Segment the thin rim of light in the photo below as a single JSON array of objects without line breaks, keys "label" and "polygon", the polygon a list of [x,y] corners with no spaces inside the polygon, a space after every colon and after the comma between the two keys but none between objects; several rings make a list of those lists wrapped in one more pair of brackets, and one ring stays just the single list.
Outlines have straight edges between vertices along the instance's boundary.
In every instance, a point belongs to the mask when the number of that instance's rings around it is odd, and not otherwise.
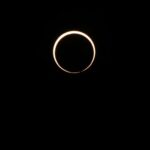
[{"label": "thin rim of light", "polygon": [[[96,49],[94,43],[90,37],[86,34],[80,31],[74,30],[70,31],[68,31],[60,35],[56,40],[53,47],[53,57],[55,62],[60,69],[68,73],[76,74],[79,73],[83,72],[89,69],[93,63],[95,59],[96,53]],[[67,36],[71,35],[75,35],[74,34],[80,35],[87,39],[90,43],[92,47],[93,51],[93,56],[91,61],[87,67],[86,67],[80,71],[70,71],[62,67],[58,62],[56,56],[56,52],[57,46],[61,40]]]}]

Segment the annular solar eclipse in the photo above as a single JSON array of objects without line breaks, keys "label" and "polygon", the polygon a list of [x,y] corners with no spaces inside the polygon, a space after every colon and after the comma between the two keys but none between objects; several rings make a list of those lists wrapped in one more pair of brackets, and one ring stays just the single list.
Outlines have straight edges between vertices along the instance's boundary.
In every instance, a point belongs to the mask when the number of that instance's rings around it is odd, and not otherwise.
[{"label": "annular solar eclipse", "polygon": [[[60,35],[56,40],[54,44],[53,49],[52,51],[54,60],[57,66],[63,71],[67,73],[73,74],[77,74],[85,71],[89,69],[92,65],[95,59],[96,54],[96,50],[95,45],[93,41],[87,34],[80,31],[76,31],[75,30],[71,31],[68,31]],[[58,45],[59,45],[60,41],[61,41],[65,38],[69,36],[73,36],[71,35],[78,35],[83,37],[91,44],[92,50],[92,54],[90,63],[84,68],[81,70],[77,71],[73,71],[69,70],[66,68],[63,67],[63,65],[62,67],[58,61],[56,54]]]}]

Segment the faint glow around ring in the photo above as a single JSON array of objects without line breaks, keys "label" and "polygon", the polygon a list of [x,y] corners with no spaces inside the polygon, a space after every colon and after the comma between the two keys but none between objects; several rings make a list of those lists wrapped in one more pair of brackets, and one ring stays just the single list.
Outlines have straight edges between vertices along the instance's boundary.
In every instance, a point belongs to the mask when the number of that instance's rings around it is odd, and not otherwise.
[{"label": "faint glow around ring", "polygon": [[[94,43],[90,37],[86,34],[82,32],[78,31],[70,31],[66,32],[59,36],[55,42],[53,48],[53,57],[55,62],[60,69],[68,73],[76,74],[82,72],[83,72],[90,68],[93,63],[95,59],[96,53],[96,49]],[[70,71],[64,68],[59,64],[57,60],[56,55],[57,46],[61,40],[67,36],[71,35],[75,35],[74,34],[83,36],[84,37],[89,41],[92,47],[93,51],[93,55],[92,59],[90,63],[87,67],[80,71],[75,71],[77,72]]]}]

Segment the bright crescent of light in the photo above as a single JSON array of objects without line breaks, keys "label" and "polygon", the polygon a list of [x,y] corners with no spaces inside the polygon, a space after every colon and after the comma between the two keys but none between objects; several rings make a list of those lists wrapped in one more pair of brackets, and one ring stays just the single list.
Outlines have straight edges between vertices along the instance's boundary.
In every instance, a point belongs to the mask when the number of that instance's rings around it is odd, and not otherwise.
[{"label": "bright crescent of light", "polygon": [[[90,37],[86,34],[82,32],[78,31],[69,31],[67,32],[66,32],[59,36],[55,42],[53,48],[53,57],[55,62],[60,69],[68,73],[75,74],[83,72],[90,68],[93,63],[94,60],[96,55],[96,49],[94,43]],[[60,65],[57,60],[56,57],[56,49],[58,44],[63,38],[67,36],[71,35],[74,34],[80,35],[86,38],[90,43],[92,47],[93,51],[93,56],[91,61],[89,65],[85,68],[83,70],[74,72],[75,71],[70,71],[66,69],[65,69],[61,66]]]}]

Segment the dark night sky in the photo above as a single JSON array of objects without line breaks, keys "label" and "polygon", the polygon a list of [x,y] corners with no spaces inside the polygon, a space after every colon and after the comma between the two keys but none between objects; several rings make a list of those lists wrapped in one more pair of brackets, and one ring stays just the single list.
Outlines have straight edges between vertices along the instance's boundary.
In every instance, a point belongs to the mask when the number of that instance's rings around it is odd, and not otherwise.
[{"label": "dark night sky", "polygon": [[[103,96],[109,97],[113,84],[114,80],[113,81],[112,54],[112,8],[102,7],[97,4],[93,5],[88,5],[82,6],[74,5],[71,7],[67,6],[63,7],[56,7],[56,5],[37,4],[35,5],[26,5],[24,4],[17,8],[13,13],[9,14],[8,25],[10,31],[9,36],[10,39],[13,39],[12,47],[16,50],[11,52],[14,56],[15,53],[15,59],[13,59],[12,68],[12,75],[13,83],[16,79],[16,85],[18,82],[18,86],[24,87],[29,91],[35,92],[37,94],[45,95],[45,97],[50,98],[57,90],[65,96],[67,91],[70,91],[71,95],[76,95],[75,97],[79,99],[83,96],[81,91],[90,95],[95,95],[95,100],[96,97],[101,98],[101,94],[97,94],[102,91]],[[58,36],[63,33],[70,30],[78,30],[86,33],[92,38],[95,43],[96,49],[96,58],[92,67],[87,71],[81,74],[75,75],[66,74],[58,68],[54,62],[52,55],[52,48],[55,41]],[[62,93],[64,89],[66,92]],[[9,26],[10,22],[12,26]]]},{"label": "dark night sky", "polygon": [[[7,36],[9,39],[9,45],[11,45],[10,60],[12,60],[8,65],[10,69],[7,68],[8,73],[7,78],[9,86],[6,85],[7,95],[12,97],[7,102],[7,110],[10,105],[12,117],[13,119],[15,115],[16,120],[23,121],[23,124],[29,122],[29,126],[33,124],[33,129],[36,134],[40,133],[36,128],[42,129],[46,133],[51,130],[50,125],[54,127],[58,127],[58,132],[63,121],[67,122],[68,121],[73,123],[80,121],[79,125],[83,123],[82,127],[87,135],[88,133],[84,127],[90,123],[94,125],[95,133],[97,133],[95,126],[98,129],[104,129],[100,134],[107,136],[106,132],[112,131],[109,125],[114,121],[116,114],[119,116],[118,110],[119,110],[118,106],[120,102],[116,100],[114,96],[118,91],[115,91],[115,72],[113,68],[112,47],[112,27],[113,21],[112,8],[102,7],[98,4],[86,6],[61,7],[60,9],[52,5],[27,5],[23,4],[12,11],[7,18],[7,22],[8,22],[6,27],[8,32]],[[92,38],[95,43],[96,49],[96,58],[92,67],[87,71],[83,73],[75,75],[68,74],[60,70],[55,63],[52,56],[52,48],[55,41],[58,36],[68,30],[79,30],[88,34]]]},{"label": "dark night sky", "polygon": [[[2,89],[6,90],[3,101],[6,105],[0,105],[5,109],[2,113],[6,121],[1,121],[9,127],[3,132],[12,130],[14,132],[9,139],[14,139],[14,134],[23,141],[29,140],[36,146],[38,140],[43,140],[50,143],[49,137],[64,139],[65,134],[68,138],[77,136],[77,140],[83,141],[84,137],[95,140],[101,147],[101,142],[105,146],[112,146],[109,141],[115,141],[116,145],[120,142],[113,137],[116,135],[121,141],[120,135],[126,135],[121,131],[129,133],[128,129],[132,123],[125,123],[129,116],[132,122],[136,112],[131,116],[128,111],[132,108],[130,99],[135,99],[126,94],[130,85],[129,83],[125,88],[123,82],[127,82],[127,78],[120,75],[125,73],[125,71],[121,72],[119,67],[123,68],[120,63],[115,70],[112,41],[113,35],[113,24],[117,26],[113,14],[114,8],[107,5],[104,6],[91,0],[88,4],[81,5],[75,1],[70,1],[70,4],[66,5],[59,2],[55,4],[51,1],[47,4],[43,2],[32,3],[19,1],[15,3],[14,1],[3,11],[4,19],[1,24],[5,26],[2,29],[4,33],[3,39],[7,39],[4,45],[5,49],[2,49],[6,54],[3,61],[5,78],[1,78],[4,83]],[[96,48],[96,58],[91,68],[85,72],[74,75],[68,74],[60,70],[55,63],[52,56],[52,51],[53,45],[58,36],[63,33],[70,30],[78,30],[87,33],[94,41]],[[26,140],[22,140],[21,136],[25,136]],[[18,146],[19,140],[15,140]],[[32,141],[36,139],[36,144]],[[71,41],[69,46],[72,47]],[[77,44],[77,48],[81,46]],[[51,133],[54,132],[54,137]],[[66,140],[68,145],[69,140]],[[19,135],[16,134],[18,130]],[[56,146],[59,145],[57,141]],[[5,133],[6,136],[10,135]],[[118,131],[118,136],[116,133]]]},{"label": "dark night sky", "polygon": [[91,9],[90,7],[87,8],[73,8],[61,9],[56,11],[56,15],[53,11],[49,10],[48,9],[42,17],[41,15],[42,23],[40,19],[36,28],[37,36],[37,41],[34,42],[36,43],[37,42],[37,50],[35,47],[35,53],[37,61],[46,72],[46,73],[42,75],[46,75],[49,81],[54,78],[56,79],[68,77],[68,75],[67,75],[57,68],[57,67],[54,63],[52,57],[52,49],[54,42],[58,36],[66,31],[73,30],[79,30],[84,32],[91,36],[95,42],[97,55],[95,63],[90,70],[91,71],[88,71],[83,75],[80,76],[84,78],[88,77],[93,78],[89,76],[94,76],[94,79],[98,79],[99,81],[99,75],[103,75],[101,69],[107,68],[108,66],[108,71],[112,64],[112,39],[111,18],[110,14],[111,10],[109,10],[102,8]]},{"label": "dark night sky", "polygon": [[[32,101],[30,103],[39,105],[48,106],[52,103],[56,103],[61,104],[65,99],[65,103],[72,102],[78,104],[93,101],[93,103],[107,103],[107,101],[99,99],[108,99],[110,106],[112,103],[111,98],[114,82],[114,73],[112,60],[112,21],[113,23],[112,14],[112,8],[102,7],[98,4],[92,5],[82,5],[84,6],[72,5],[63,7],[49,4],[36,4],[34,5],[22,4],[11,12],[9,14],[7,18],[7,29],[11,47],[15,50],[11,51],[10,60],[13,60],[9,64],[10,71],[8,75],[10,80],[12,88],[22,97],[32,97]],[[71,30],[78,30],[87,33],[92,38],[95,43],[96,49],[96,58],[92,67],[86,72],[76,75],[67,74],[59,69],[54,62],[52,55],[52,47],[57,37],[64,32]],[[43,101],[35,100],[39,98]],[[56,102],[53,97],[57,98]],[[85,98],[90,96],[90,99]],[[14,88],[13,85],[17,85]]]},{"label": "dark night sky", "polygon": [[[84,5],[79,5],[78,3],[65,5],[65,4],[59,6],[55,3],[46,4],[37,2],[36,4],[22,3],[16,5],[16,7],[7,6],[8,12],[5,18],[5,28],[8,29],[4,31],[5,35],[9,42],[10,48],[10,55],[7,55],[7,60],[11,60],[9,64],[6,60],[6,63],[10,69],[8,76],[11,74],[11,76],[7,78],[10,79],[12,83],[18,84],[18,87],[23,87],[27,90],[22,91],[31,91],[37,93],[42,93],[42,91],[46,91],[46,93],[40,95],[53,95],[58,87],[60,93],[62,90],[71,90],[70,93],[76,92],[75,96],[79,97],[82,96],[82,90],[86,91],[92,95],[94,95],[95,91],[101,91],[98,89],[102,89],[104,94],[105,92],[108,97],[107,91],[111,91],[113,81],[114,83],[113,77],[112,48],[112,36],[113,8],[107,6],[103,7],[103,6],[97,3],[91,3]],[[52,51],[53,45],[58,36],[63,33],[70,30],[78,30],[87,33],[93,40],[95,44],[96,48],[96,58],[93,65],[90,69],[83,73],[77,75],[73,75],[67,74],[59,69],[56,65],[53,59],[52,55]],[[50,93],[49,91],[54,91]]]}]

